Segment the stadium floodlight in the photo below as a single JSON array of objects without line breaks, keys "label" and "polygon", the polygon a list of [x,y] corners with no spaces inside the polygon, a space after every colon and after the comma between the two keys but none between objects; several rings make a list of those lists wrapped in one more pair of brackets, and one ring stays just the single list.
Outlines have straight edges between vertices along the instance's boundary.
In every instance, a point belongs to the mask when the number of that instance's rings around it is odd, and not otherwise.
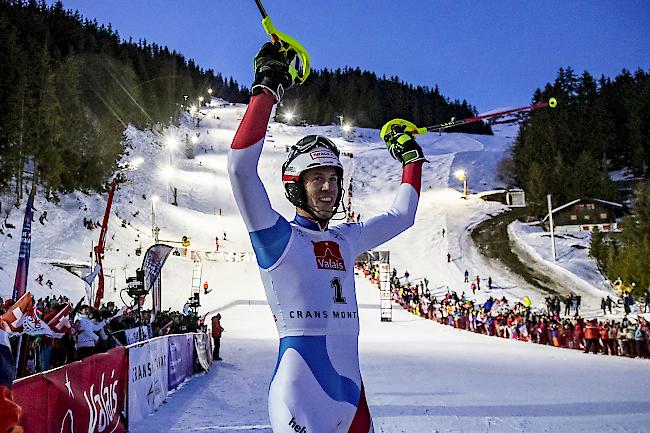
[{"label": "stadium floodlight", "polygon": [[176,136],[171,135],[167,135],[164,140],[164,143],[167,148],[171,151],[175,150],[178,146],[179,145],[179,141]]},{"label": "stadium floodlight", "polygon": [[156,224],[155,206],[159,199],[159,196],[155,195],[151,195],[151,222],[152,236],[155,240],[157,244],[158,240],[157,237],[159,230],[159,229]]}]

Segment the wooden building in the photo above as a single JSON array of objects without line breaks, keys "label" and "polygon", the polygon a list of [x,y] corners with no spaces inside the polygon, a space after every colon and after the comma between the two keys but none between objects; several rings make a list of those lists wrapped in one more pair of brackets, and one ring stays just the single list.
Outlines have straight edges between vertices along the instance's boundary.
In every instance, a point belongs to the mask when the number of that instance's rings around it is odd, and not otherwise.
[{"label": "wooden building", "polygon": [[[594,231],[595,228],[602,232],[620,231],[619,225],[622,219],[628,212],[622,204],[594,198],[581,198],[562,205],[552,210],[555,231],[562,232]],[[550,231],[549,220],[549,214],[541,221],[545,229]]]}]

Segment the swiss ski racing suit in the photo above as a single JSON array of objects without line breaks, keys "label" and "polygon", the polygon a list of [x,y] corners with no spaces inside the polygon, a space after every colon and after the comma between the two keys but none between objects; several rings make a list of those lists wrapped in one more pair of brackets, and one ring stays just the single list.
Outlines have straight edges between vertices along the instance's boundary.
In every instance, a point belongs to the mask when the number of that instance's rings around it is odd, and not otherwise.
[{"label": "swiss ski racing suit", "polygon": [[340,225],[323,229],[315,222],[297,215],[291,223],[272,209],[268,196],[257,172],[257,167],[269,119],[275,100],[270,94],[263,93],[252,98],[235,136],[229,154],[229,173],[235,199],[247,227],[259,267],[267,298],[275,319],[280,339],[278,360],[269,389],[269,413],[274,433],[302,432],[307,433],[373,433],[373,429],[360,372],[358,352],[359,321],[354,279],[354,262],[358,255],[385,242],[410,227],[414,222],[419,197],[422,161],[407,164],[403,170],[402,182],[391,208],[386,212],[362,223]]}]

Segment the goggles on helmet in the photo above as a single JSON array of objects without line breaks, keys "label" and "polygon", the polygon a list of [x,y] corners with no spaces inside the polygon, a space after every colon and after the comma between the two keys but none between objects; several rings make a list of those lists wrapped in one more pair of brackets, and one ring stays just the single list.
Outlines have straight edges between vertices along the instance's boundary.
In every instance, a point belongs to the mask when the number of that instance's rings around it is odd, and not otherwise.
[{"label": "goggles on helmet", "polygon": [[309,135],[304,137],[291,147],[287,160],[291,160],[299,154],[305,153],[317,146],[321,146],[326,148],[330,150],[335,154],[337,158],[340,156],[340,152],[336,145],[332,141],[325,137],[318,135]]}]

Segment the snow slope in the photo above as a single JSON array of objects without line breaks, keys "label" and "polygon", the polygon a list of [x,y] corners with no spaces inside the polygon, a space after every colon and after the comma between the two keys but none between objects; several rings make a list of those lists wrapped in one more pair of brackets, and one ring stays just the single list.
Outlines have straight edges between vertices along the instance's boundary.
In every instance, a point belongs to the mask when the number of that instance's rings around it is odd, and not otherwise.
[{"label": "snow slope", "polygon": [[[394,309],[392,323],[379,322],[379,293],[364,278],[357,278],[361,325],[360,350],[362,374],[376,433],[464,432],[535,433],[650,432],[650,403],[647,398],[647,387],[650,377],[647,360],[586,355],[581,352],[482,336],[450,328],[414,316],[398,307]],[[205,432],[214,433],[247,431],[271,433],[267,412],[266,395],[277,357],[277,338],[268,306],[254,305],[224,308],[222,323],[226,329],[221,344],[223,361],[215,364],[207,374],[193,378],[144,423],[131,429],[135,433],[166,432]]]},{"label": "snow slope", "polygon": [[[212,102],[198,128],[186,116],[181,126],[164,132],[126,129],[128,153],[122,162],[145,159],[139,169],[126,173],[128,181],[116,192],[106,244],[107,299],[118,300],[126,276],[133,276],[143,257],[135,255],[136,246],[145,249],[152,244],[152,195],[161,197],[155,206],[156,222],[161,228],[160,239],[179,241],[182,235],[191,236],[191,245],[204,259],[202,281],[209,281],[212,292],[201,296],[201,313],[221,311],[226,332],[222,343],[225,362],[217,364],[207,375],[194,378],[146,423],[132,430],[140,432],[268,430],[265,391],[275,364],[277,335],[254,261],[232,263],[214,252],[216,235],[226,253],[251,253],[252,249],[243,222],[235,206],[226,171],[227,150],[246,106]],[[378,293],[362,279],[358,279],[362,326],[361,337],[362,368],[377,432],[465,431],[522,432],[571,431],[650,431],[650,405],[645,397],[650,377],[646,361],[587,356],[576,352],[495,339],[457,331],[413,317],[396,306],[392,323],[379,323]],[[408,269],[412,280],[426,277],[435,294],[449,288],[470,292],[462,280],[465,269],[486,281],[490,275],[496,287],[494,294],[517,298],[528,295],[540,306],[544,298],[505,268],[485,260],[473,247],[467,228],[504,209],[502,205],[472,197],[462,201],[459,182],[452,175],[457,168],[468,169],[471,192],[501,187],[495,177],[495,167],[513,137],[511,129],[500,136],[488,137],[465,134],[431,134],[418,138],[430,162],[425,167],[420,205],[414,227],[379,248],[391,250],[391,264],[401,273]],[[357,128],[352,142],[344,139],[338,126],[292,126],[271,122],[258,170],[275,208],[289,219],[294,213],[283,192],[279,170],[286,155],[284,148],[308,133],[326,134],[355,158],[342,158],[347,175],[356,179],[352,208],[365,219],[389,207],[401,179],[401,166],[389,157],[375,130]],[[37,196],[29,287],[37,297],[64,292],[75,302],[86,292],[81,279],[50,263],[84,264],[100,231],[83,228],[83,219],[102,220],[106,196],[76,193],[62,196],[58,207]],[[187,257],[171,256],[163,270],[163,308],[180,309],[190,294],[192,263]],[[0,296],[11,295],[25,202],[9,216],[12,238],[0,235]],[[180,139],[198,134],[194,159],[187,159],[181,147],[171,151],[165,147],[165,136],[172,134]],[[33,280],[39,272],[55,283],[51,292]],[[172,160],[174,168],[168,181],[159,174]],[[177,188],[178,207],[170,204],[172,188]],[[46,209],[49,221],[40,226],[37,218]],[[447,252],[452,253],[452,263],[447,263]]]}]

